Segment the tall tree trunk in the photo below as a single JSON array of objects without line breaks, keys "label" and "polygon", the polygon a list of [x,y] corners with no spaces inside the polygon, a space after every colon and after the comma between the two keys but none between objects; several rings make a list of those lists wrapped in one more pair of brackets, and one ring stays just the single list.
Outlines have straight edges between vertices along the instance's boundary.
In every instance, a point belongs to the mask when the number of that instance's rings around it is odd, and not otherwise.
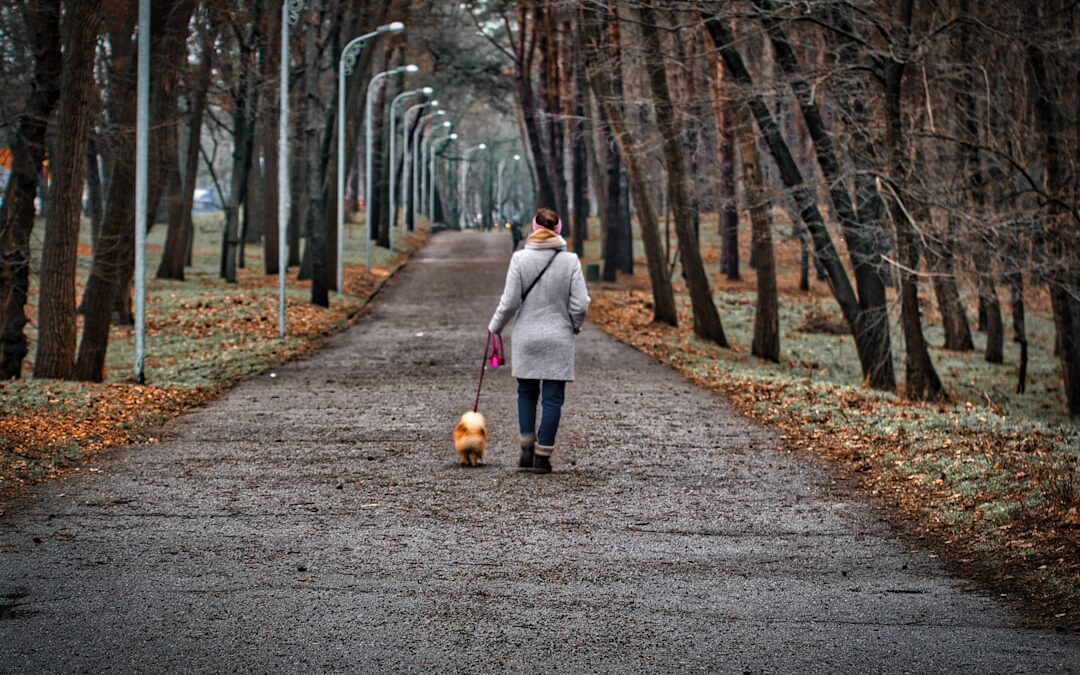
[{"label": "tall tree trunk", "polygon": [[[626,271],[625,251],[632,248],[632,242],[623,242],[627,238],[633,238],[630,223],[623,220],[622,204],[623,200],[621,179],[623,164],[620,156],[622,145],[618,142],[617,135],[610,122],[606,121],[600,127],[600,138],[605,160],[602,203],[604,207],[600,214],[604,235],[602,280],[610,282],[615,281],[618,270]],[[607,7],[602,4],[584,20],[590,22],[590,48],[607,68],[600,86],[611,86],[603,96],[609,97],[610,101],[603,100],[594,80],[592,85],[602,117],[610,121],[617,112],[619,121],[623,119],[621,60],[617,45],[612,44],[612,33],[608,25],[610,21]],[[590,73],[590,78],[597,77]]]},{"label": "tall tree trunk", "polygon": [[[538,88],[537,94],[542,107],[545,166],[549,172],[555,195],[555,209],[563,219],[568,217],[567,191],[564,170],[564,142],[565,134],[563,121],[564,113],[561,101],[560,50],[560,37],[559,24],[555,15],[557,10],[552,0],[537,0],[535,8],[536,17],[534,28],[540,31],[538,47],[541,57],[539,65]],[[610,1],[614,9],[615,0]]]},{"label": "tall tree trunk", "polygon": [[189,242],[193,234],[192,211],[197,178],[202,129],[212,71],[212,42],[215,29],[203,29],[200,43],[201,59],[193,85],[189,108],[190,115],[186,147],[184,153],[184,174],[181,180],[180,202],[175,211],[170,210],[170,218],[162,257],[156,276],[160,279],[183,280],[188,257]]},{"label": "tall tree trunk", "polygon": [[[604,223],[607,211],[607,188],[604,169],[606,165],[606,146],[600,142],[606,138],[604,128],[603,118],[599,111],[600,105],[594,103],[592,94],[585,93],[586,114],[590,121],[586,126],[587,131],[584,144],[587,158],[588,182],[591,186],[591,191],[596,204],[596,212],[600,219],[601,239],[603,239]],[[587,80],[588,63],[583,60],[581,68]]]},{"label": "tall tree trunk", "polygon": [[[907,62],[893,58],[886,63],[884,77],[885,99],[885,144],[889,155],[892,178],[892,197],[887,202],[896,233],[897,249],[902,267],[898,270],[901,286],[901,317],[905,339],[906,365],[905,396],[911,400],[934,400],[944,398],[945,392],[930,358],[921,323],[917,281],[918,257],[913,231],[915,226],[912,217],[916,202],[904,187],[910,178],[907,142],[903,125],[901,87]],[[899,38],[901,54],[908,51],[908,33],[912,20],[913,0],[901,0],[898,9],[903,29]]]},{"label": "tall tree trunk", "polygon": [[80,0],[69,7],[64,22],[63,63],[58,127],[65,131],[58,136],[51,166],[54,178],[50,193],[50,209],[47,217],[40,272],[39,335],[34,367],[35,378],[69,378],[73,371],[76,351],[75,280],[82,197],[86,168],[85,148],[91,120],[85,113],[92,103],[94,65],[98,31],[101,24],[100,0]]},{"label": "tall tree trunk", "polygon": [[[280,194],[278,181],[279,165],[277,126],[280,110],[280,103],[272,95],[268,100],[267,110],[257,125],[257,140],[261,146],[264,162],[262,198],[264,270],[266,275],[276,275],[279,271],[279,220],[278,203]],[[270,49],[264,50],[263,67],[263,82],[273,82],[280,65],[281,32],[280,27],[280,12],[267,12],[267,20],[263,31],[271,36]]]},{"label": "tall tree trunk", "polygon": [[310,278],[310,269],[305,270],[302,261],[301,239],[304,234],[304,217],[307,201],[307,165],[304,159],[307,155],[306,138],[304,127],[307,116],[307,109],[310,104],[304,90],[306,86],[306,77],[301,80],[297,95],[298,105],[294,106],[295,127],[292,133],[289,159],[291,163],[289,170],[291,195],[289,200],[290,206],[287,225],[288,251],[287,267],[298,267],[298,279]]},{"label": "tall tree trunk", "polygon": [[[729,27],[719,18],[707,13],[702,15],[710,35],[732,76],[740,85],[760,132],[779,171],[781,180],[790,191],[802,221],[808,230],[817,256],[827,273],[830,288],[853,335],[867,381],[876,388],[888,390],[893,381],[891,359],[880,359],[881,343],[873,341],[874,335],[870,328],[878,324],[864,322],[860,314],[863,310],[857,298],[815,201],[813,193],[808,188],[776,121],[760,93],[754,91],[752,79],[738,50]],[[886,323],[880,330],[888,329]]]},{"label": "tall tree trunk", "polygon": [[[863,376],[875,388],[892,390],[895,386],[891,355],[886,291],[881,269],[879,236],[880,228],[876,225],[880,205],[875,188],[868,185],[857,185],[857,193],[864,200],[863,211],[857,214],[844,180],[833,140],[814,98],[812,89],[801,73],[797,58],[781,25],[773,12],[776,8],[774,0],[754,0],[755,5],[763,10],[762,19],[775,53],[778,67],[790,78],[806,129],[812,139],[818,166],[829,188],[830,196],[842,226],[854,272],[859,304],[852,330],[857,342]],[[860,150],[867,151],[870,143],[862,129],[854,129],[855,143]],[[815,262],[819,272],[827,272],[823,261],[819,255]],[[849,62],[856,62],[851,50],[843,50],[843,57]],[[802,279],[807,282],[808,271],[804,262]],[[871,154],[860,160],[869,163]],[[856,83],[856,92],[861,88],[859,79]],[[855,105],[863,106],[861,98]]]},{"label": "tall tree trunk", "polygon": [[[986,207],[986,187],[980,152],[978,148],[980,123],[974,97],[976,82],[973,71],[980,66],[972,62],[962,78],[957,96],[959,114],[961,118],[966,146],[962,151],[962,163],[971,192],[972,203],[970,207],[980,224],[985,215]],[[981,244],[983,264],[979,265],[978,278],[978,289],[980,306],[984,311],[985,327],[987,340],[984,354],[986,362],[997,363],[1003,362],[1004,334],[1000,305],[995,287],[994,268],[996,244],[994,231],[984,231]],[[962,21],[960,27],[960,58],[971,58],[971,27],[969,21]],[[970,19],[970,3],[966,0],[961,0],[959,10],[962,18]]]},{"label": "tall tree trunk", "polygon": [[648,5],[642,5],[636,9],[642,23],[642,44],[649,84],[653,97],[662,140],[664,158],[668,176],[669,194],[674,215],[681,259],[693,310],[695,335],[723,346],[728,346],[703,265],[696,235],[694,231],[679,132],[669,92],[663,55],[661,51],[655,13]]},{"label": "tall tree trunk", "polygon": [[[603,59],[605,39],[603,19],[594,8],[582,7],[579,14],[585,34],[587,53],[592,57],[585,61],[589,81],[600,110],[603,127],[609,130],[621,154],[625,156],[634,199],[640,223],[653,299],[653,321],[677,326],[677,310],[663,250],[660,241],[657,214],[651,200],[650,185],[644,171],[640,153],[634,140],[627,131],[620,100],[616,95],[611,70]],[[608,232],[607,237],[612,237],[614,233]]]},{"label": "tall tree trunk", "polygon": [[60,0],[37,0],[31,13],[34,66],[30,95],[24,112],[19,121],[12,149],[12,168],[0,213],[0,339],[0,378],[9,379],[21,377],[22,361],[29,351],[24,329],[26,322],[25,308],[29,287],[30,239],[34,218],[34,202],[45,154],[45,146],[48,123],[59,97],[62,65],[60,18]]},{"label": "tall tree trunk", "polygon": [[278,175],[279,169],[279,159],[275,125],[263,123],[261,137],[265,160],[263,180],[263,211],[264,233],[263,239],[264,257],[264,270],[267,275],[279,274],[279,229],[280,225],[278,209],[279,191]]},{"label": "tall tree trunk", "polygon": [[[320,121],[320,110],[309,100],[306,111],[305,146],[307,154],[305,228],[308,238],[307,249],[310,253],[312,289],[311,303],[325,307],[329,307],[326,258],[325,213],[323,194],[323,182],[325,166],[321,164]],[[305,45],[305,91],[313,92],[318,90],[319,76],[318,23],[322,19],[323,7],[321,0],[314,0],[310,18],[306,26]]]},{"label": "tall tree trunk", "polygon": [[256,118],[256,126],[252,130],[252,154],[244,205],[244,233],[243,240],[245,244],[258,244],[262,242],[264,216],[263,212],[264,200],[262,193],[265,178],[262,174],[263,161],[260,154],[262,144],[257,132],[258,120]]},{"label": "tall tree trunk", "polygon": [[[165,170],[176,161],[177,90],[181,73],[186,65],[188,26],[197,0],[177,0],[162,10],[151,13],[151,78],[151,106],[150,159],[147,204],[147,222],[139,225],[149,230],[153,227],[161,194],[165,187]],[[114,322],[129,325],[134,322],[132,311],[132,282],[134,271],[134,228],[127,231],[121,241],[123,258],[119,270],[120,278],[115,287],[113,303]]]},{"label": "tall tree trunk", "polygon": [[[252,66],[253,52],[259,40],[257,27],[251,27],[240,41],[238,77],[233,93],[234,110],[232,115],[233,139],[233,165],[228,198],[225,207],[225,225],[222,246],[222,256],[219,274],[229,283],[237,283],[237,260],[238,250],[242,245],[239,229],[240,207],[246,200],[249,173],[251,169],[259,88],[258,69]],[[260,3],[256,3],[255,14],[259,13]]]},{"label": "tall tree trunk", "polygon": [[573,72],[573,121],[571,125],[572,170],[572,185],[571,206],[573,214],[573,250],[580,258],[584,253],[584,243],[588,237],[588,220],[589,212],[588,189],[588,159],[586,143],[591,132],[586,123],[586,100],[588,95],[582,32],[582,28],[579,21],[574,28],[574,58],[570,61]]},{"label": "tall tree trunk", "polygon": [[978,276],[978,292],[986,311],[986,343],[984,353],[984,357],[987,362],[999,364],[1003,362],[1004,340],[1004,327],[1000,304],[992,274],[980,272]]},{"label": "tall tree trunk", "polygon": [[752,245],[757,285],[757,298],[754,325],[754,333],[751,352],[755,356],[779,363],[780,353],[780,344],[778,305],[778,295],[768,198],[750,112],[746,105],[737,105],[730,108],[736,130],[736,135],[752,229]]},{"label": "tall tree trunk", "polygon": [[721,271],[731,280],[739,280],[738,223],[738,212],[736,202],[735,163],[736,133],[733,106],[724,90],[724,68],[718,58],[713,68],[712,84],[718,143],[720,174],[719,232],[721,239]]},{"label": "tall tree trunk", "polygon": [[955,216],[949,214],[945,233],[940,242],[933,242],[927,249],[927,258],[929,270],[932,274],[932,284],[941,318],[944,331],[944,348],[953,351],[969,351],[974,349],[973,342],[964,307],[960,298],[958,285],[955,277],[953,232],[955,228]]},{"label": "tall tree trunk", "polygon": [[[134,199],[135,163],[136,54],[134,41],[130,39],[135,18],[134,12],[123,21],[109,26],[114,77],[110,90],[110,112],[117,130],[112,141],[113,168],[109,180],[105,215],[83,297],[84,327],[74,370],[75,379],[91,381],[103,380],[110,325],[114,320],[112,314],[123,269],[128,259],[126,251],[132,240],[135,226]],[[152,19],[151,41],[154,37],[154,23]]]},{"label": "tall tree trunk", "polygon": [[[372,218],[371,237],[380,247],[389,248],[389,236],[387,215],[389,198],[387,177],[388,167],[388,143],[386,139],[389,123],[386,115],[388,106],[387,102],[391,97],[388,92],[389,83],[384,79],[376,94],[373,110],[372,128],[373,132],[371,195],[365,195],[365,199],[370,200]],[[393,50],[387,50],[383,64],[383,71],[393,68]]]},{"label": "tall tree trunk", "polygon": [[522,115],[536,182],[537,202],[536,206],[558,209],[559,201],[553,178],[555,169],[547,152],[539,120],[540,115],[539,104],[532,84],[533,66],[539,34],[542,28],[535,16],[530,28],[528,3],[519,3],[518,14],[519,37],[515,44],[514,71],[515,88]]}]

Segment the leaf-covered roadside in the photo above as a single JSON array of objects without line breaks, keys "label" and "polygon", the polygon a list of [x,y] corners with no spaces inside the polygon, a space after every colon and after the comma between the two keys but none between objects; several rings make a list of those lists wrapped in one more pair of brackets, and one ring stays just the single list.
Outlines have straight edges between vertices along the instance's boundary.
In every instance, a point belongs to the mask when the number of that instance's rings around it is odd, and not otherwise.
[{"label": "leaf-covered roadside", "polygon": [[994,406],[974,406],[970,401],[928,405],[912,404],[897,397],[812,376],[820,366],[793,361],[768,366],[738,348],[727,351],[693,338],[690,317],[682,315],[680,329],[652,323],[648,293],[636,290],[608,289],[595,291],[590,317],[606,333],[673,367],[699,385],[723,393],[741,413],[784,431],[789,445],[829,460],[840,470],[856,479],[864,492],[898,509],[888,509],[904,533],[925,543],[964,574],[989,583],[989,587],[1022,603],[1041,623],[1080,630],[1080,430],[1072,426],[1013,419],[994,410]]},{"label": "leaf-covered roadside", "polygon": [[0,383],[0,498],[7,498],[22,486],[62,474],[100,450],[136,442],[154,442],[161,435],[161,424],[191,408],[218,397],[240,379],[315,350],[325,338],[351,325],[383,282],[427,239],[424,233],[408,237],[406,252],[367,273],[362,266],[345,266],[345,294],[333,297],[328,310],[308,303],[309,283],[290,280],[287,293],[287,338],[283,341],[277,338],[277,276],[267,276],[256,266],[241,271],[238,285],[225,287],[212,274],[194,273],[185,282],[152,282],[147,301],[147,386],[127,381],[134,337],[129,327],[113,327],[109,357],[110,371],[106,383],[90,383],[27,379]]}]

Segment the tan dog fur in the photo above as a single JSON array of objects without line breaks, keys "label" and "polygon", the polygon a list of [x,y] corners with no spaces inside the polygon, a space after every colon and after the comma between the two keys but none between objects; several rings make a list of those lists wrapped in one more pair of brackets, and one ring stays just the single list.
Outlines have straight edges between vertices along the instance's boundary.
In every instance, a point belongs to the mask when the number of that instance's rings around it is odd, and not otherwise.
[{"label": "tan dog fur", "polygon": [[485,420],[482,414],[475,412],[465,412],[453,432],[455,450],[460,457],[462,466],[477,466],[484,457],[488,441]]}]

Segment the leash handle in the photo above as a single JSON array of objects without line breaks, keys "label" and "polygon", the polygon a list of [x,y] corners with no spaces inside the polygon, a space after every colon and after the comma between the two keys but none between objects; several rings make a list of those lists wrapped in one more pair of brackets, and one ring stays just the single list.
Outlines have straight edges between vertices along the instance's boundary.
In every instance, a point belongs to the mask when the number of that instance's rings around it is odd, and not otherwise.
[{"label": "leash handle", "polygon": [[505,365],[505,359],[502,339],[498,334],[494,334],[492,340],[492,347],[490,357],[490,363],[492,370],[496,369],[501,365]]},{"label": "leash handle", "polygon": [[483,356],[480,374],[474,405],[472,411],[477,412],[478,410],[479,400],[488,359],[489,350],[493,348],[493,340],[496,336],[489,330],[488,333]]}]

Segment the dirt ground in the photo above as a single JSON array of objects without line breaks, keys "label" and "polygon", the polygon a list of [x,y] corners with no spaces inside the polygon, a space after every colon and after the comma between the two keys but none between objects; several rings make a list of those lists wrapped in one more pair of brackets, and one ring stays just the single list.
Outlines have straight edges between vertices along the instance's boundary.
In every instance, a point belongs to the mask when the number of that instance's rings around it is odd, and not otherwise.
[{"label": "dirt ground", "polygon": [[313,671],[392,672],[1051,672],[1080,671],[1080,638],[1016,626],[1019,619],[1009,606],[970,591],[925,551],[911,551],[869,505],[840,496],[831,473],[806,455],[782,452],[777,435],[738,416],[723,400],[588,325],[578,340],[578,381],[570,385],[551,476],[517,473],[514,384],[507,368],[488,373],[481,405],[493,437],[486,467],[458,469],[449,440],[453,424],[472,403],[487,323],[501,289],[511,242],[506,234],[441,233],[385,289],[368,315],[314,356],[253,378],[224,398],[178,420],[165,443],[110,452],[93,465],[9,503],[0,517],[0,672]]}]

